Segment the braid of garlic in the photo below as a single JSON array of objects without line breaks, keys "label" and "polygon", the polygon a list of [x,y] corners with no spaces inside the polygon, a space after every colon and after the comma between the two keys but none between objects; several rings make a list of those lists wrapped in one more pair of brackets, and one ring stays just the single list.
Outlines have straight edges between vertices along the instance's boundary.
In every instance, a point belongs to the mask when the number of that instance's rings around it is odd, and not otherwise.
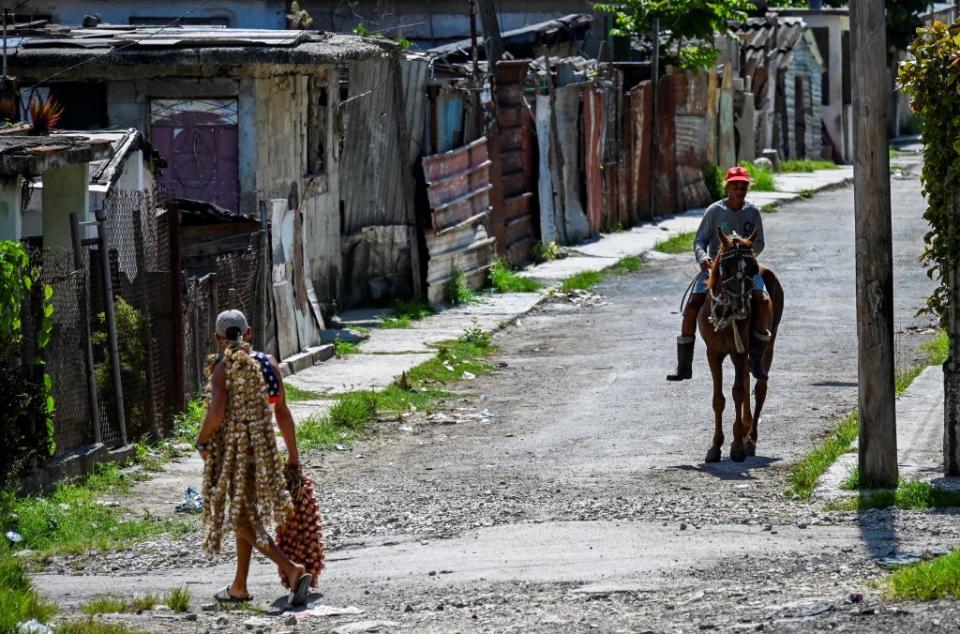
[{"label": "braid of garlic", "polygon": [[[224,531],[233,530],[241,519],[240,513],[245,513],[261,545],[267,544],[271,526],[282,521],[293,505],[286,488],[276,444],[265,384],[258,362],[250,356],[250,344],[242,343],[235,348],[228,348],[223,355],[228,396],[224,421],[214,441],[205,467],[204,488],[204,524],[207,530],[204,545],[205,550],[213,554],[218,553]],[[225,506],[228,502],[230,507],[229,519],[225,518]],[[252,482],[248,482],[248,471],[253,468]]]}]

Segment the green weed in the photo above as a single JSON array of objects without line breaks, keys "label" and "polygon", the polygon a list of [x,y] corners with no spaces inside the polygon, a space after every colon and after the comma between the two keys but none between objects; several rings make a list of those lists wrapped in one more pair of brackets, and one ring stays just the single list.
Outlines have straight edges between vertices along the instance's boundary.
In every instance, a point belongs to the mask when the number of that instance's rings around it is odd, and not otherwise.
[{"label": "green weed", "polygon": [[288,382],[284,382],[284,390],[285,398],[288,403],[323,399],[323,395],[317,392],[303,389],[296,386]]},{"label": "green weed", "polygon": [[393,302],[392,314],[385,317],[380,328],[389,329],[398,329],[410,327],[414,321],[420,320],[432,314],[433,310],[421,299],[416,298],[405,300],[397,300]]},{"label": "green weed", "polygon": [[490,284],[497,293],[526,292],[535,292],[541,289],[543,285],[535,279],[522,277],[512,268],[506,260],[498,258],[488,272]]},{"label": "green weed", "polygon": [[926,562],[921,562],[899,568],[890,575],[885,594],[890,598],[896,600],[909,600],[928,601],[942,599],[960,599],[960,548],[950,553]]},{"label": "green weed", "polygon": [[311,415],[299,423],[296,428],[297,443],[300,451],[308,451],[314,449],[322,449],[327,450],[335,448],[338,444],[344,444],[356,437],[356,432],[338,427],[326,416]]},{"label": "green weed", "polygon": [[333,343],[336,357],[341,359],[351,354],[354,354],[360,352],[358,343],[341,340],[339,335],[337,335]]},{"label": "green weed", "polygon": [[645,268],[645,264],[641,258],[637,256],[626,256],[607,269],[614,274],[621,275],[637,272]]},{"label": "green weed", "polygon": [[57,634],[141,634],[142,630],[132,629],[123,624],[109,623],[89,617],[85,619],[72,620],[57,626],[56,630]]},{"label": "green weed", "polygon": [[484,330],[479,324],[478,320],[474,319],[471,327],[467,328],[456,340],[460,343],[464,343],[474,345],[480,348],[485,349],[489,348],[492,344],[492,334]]},{"label": "green weed", "polygon": [[130,606],[133,612],[139,612],[151,610],[157,605],[161,603],[161,599],[157,595],[150,593],[136,595],[131,599]]},{"label": "green weed", "polygon": [[466,276],[461,270],[455,270],[450,279],[444,284],[444,299],[447,304],[453,306],[468,304],[477,301],[476,295],[472,288],[468,285]]},{"label": "green weed", "polygon": [[163,600],[164,604],[173,611],[182,613],[190,611],[190,592],[185,585],[171,590]]},{"label": "green weed", "polygon": [[662,241],[657,242],[654,248],[659,252],[671,254],[676,254],[693,253],[693,242],[697,232],[684,232]]},{"label": "green weed", "polygon": [[815,194],[815,190],[811,189],[802,189],[795,193],[802,199],[808,199],[812,198]]},{"label": "green weed", "polygon": [[540,263],[556,260],[561,257],[562,253],[560,246],[555,242],[547,243],[535,243],[531,248],[531,257],[535,263]]},{"label": "green weed", "polygon": [[574,274],[563,280],[561,284],[561,290],[565,292],[569,292],[573,290],[588,290],[603,280],[604,276],[603,271],[594,270],[590,270]]},{"label": "green weed", "polygon": [[121,597],[113,595],[102,595],[94,598],[82,606],[82,610],[85,614],[92,615],[122,613],[127,611],[128,607],[128,602]]},{"label": "green weed", "polygon": [[769,192],[776,191],[776,183],[773,173],[769,170],[758,167],[751,162],[743,161],[740,166],[746,168],[749,174],[751,181],[751,190],[761,192]]},{"label": "green weed", "polygon": [[761,212],[766,213],[776,213],[778,210],[777,206],[773,203],[765,203],[761,208]]},{"label": "green weed", "polygon": [[375,393],[368,391],[360,391],[344,393],[326,415],[336,427],[356,432],[376,417],[376,398]]},{"label": "green weed", "polygon": [[726,197],[726,191],[724,185],[724,175],[718,166],[712,164],[705,167],[702,171],[706,185],[712,199],[719,200]]},{"label": "green weed", "polygon": [[810,173],[818,170],[837,169],[837,165],[831,161],[819,160],[801,160],[789,159],[780,162],[780,171],[786,173]]},{"label": "green weed", "polygon": [[835,430],[808,455],[791,469],[790,476],[791,489],[793,493],[802,498],[809,498],[815,487],[818,479],[849,447],[858,434],[858,412],[853,412],[842,420]]},{"label": "green weed", "polygon": [[892,507],[908,510],[918,510],[955,507],[960,506],[960,493],[941,489],[923,481],[900,482],[897,489],[872,489],[853,473],[845,484],[854,489],[860,489],[858,496],[839,500],[831,504],[828,509],[860,512],[871,509]]}]

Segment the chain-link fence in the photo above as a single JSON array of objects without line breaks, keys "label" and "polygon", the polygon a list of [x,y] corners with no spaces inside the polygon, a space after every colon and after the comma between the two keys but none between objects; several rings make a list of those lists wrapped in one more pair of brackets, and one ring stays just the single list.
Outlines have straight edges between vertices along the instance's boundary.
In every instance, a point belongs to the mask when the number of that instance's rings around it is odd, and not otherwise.
[{"label": "chain-link fence", "polygon": [[264,303],[269,300],[263,285],[265,260],[270,254],[264,252],[264,231],[250,234],[250,243],[245,249],[215,257],[214,271],[201,277],[191,277],[186,280],[183,299],[184,329],[184,373],[187,393],[197,393],[203,390],[206,379],[203,375],[203,365],[208,355],[217,352],[213,336],[216,316],[220,311],[232,308],[241,309],[257,329],[256,316],[263,313]]}]

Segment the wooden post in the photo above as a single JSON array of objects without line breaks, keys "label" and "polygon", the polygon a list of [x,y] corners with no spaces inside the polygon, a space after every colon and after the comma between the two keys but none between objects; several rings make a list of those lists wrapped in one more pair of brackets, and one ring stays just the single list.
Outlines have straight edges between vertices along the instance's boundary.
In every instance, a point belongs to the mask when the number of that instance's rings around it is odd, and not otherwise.
[{"label": "wooden post", "polygon": [[[654,17],[651,35],[652,45],[651,78],[652,102],[652,119],[650,153],[650,171],[652,175],[656,173],[658,157],[658,114],[660,45],[660,25],[658,17]],[[649,191],[650,217],[653,218],[657,216],[656,194],[657,190],[656,186],[650,186]]]},{"label": "wooden post", "polygon": [[87,379],[89,410],[92,424],[94,444],[102,444],[102,434],[100,425],[95,374],[95,364],[92,345],[92,328],[90,324],[90,284],[92,277],[85,264],[79,220],[76,213],[71,212],[69,216],[70,220],[74,262],[76,270],[80,271],[83,281],[83,305],[82,330],[84,342],[85,364]]},{"label": "wooden post", "polygon": [[854,115],[855,217],[857,315],[859,349],[859,468],[862,481],[877,487],[896,487],[898,479],[894,371],[892,242],[889,161],[886,117],[888,106],[886,83],[877,79],[884,77],[886,62],[884,3],[873,0],[852,0],[850,7]]},{"label": "wooden post", "polygon": [[478,0],[478,4],[485,42],[484,40],[488,65],[488,73],[492,74],[494,70],[496,62],[502,57],[503,51],[499,24],[494,0]]}]

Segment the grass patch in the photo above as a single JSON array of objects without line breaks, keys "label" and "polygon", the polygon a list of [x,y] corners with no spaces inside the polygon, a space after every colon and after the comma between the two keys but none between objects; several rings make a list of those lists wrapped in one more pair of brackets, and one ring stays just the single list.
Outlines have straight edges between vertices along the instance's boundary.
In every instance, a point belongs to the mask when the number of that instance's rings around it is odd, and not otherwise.
[{"label": "grass patch", "polygon": [[891,159],[895,159],[899,157],[900,153],[896,148],[890,147],[888,151],[890,160]]},{"label": "grass patch", "polygon": [[693,242],[697,232],[684,232],[662,241],[657,242],[654,248],[660,252],[670,254],[693,253]]},{"label": "grass patch", "polygon": [[844,484],[854,489],[862,489],[857,496],[836,501],[830,505],[830,510],[838,510],[862,512],[871,509],[880,509],[893,507],[906,510],[918,510],[938,508],[960,507],[960,493],[941,489],[923,481],[900,482],[897,489],[871,489],[863,483],[856,473],[851,473],[851,477]]},{"label": "grass patch", "polygon": [[127,492],[134,478],[124,475],[117,465],[102,465],[81,484],[60,484],[50,496],[31,496],[16,498],[10,491],[0,494],[0,519],[2,531],[15,530],[24,538],[19,547],[32,549],[42,557],[58,553],[70,553],[111,550],[124,547],[128,543],[165,532],[183,534],[190,528],[176,520],[136,519],[122,517],[119,509],[103,505],[98,498],[103,494]]},{"label": "grass patch", "polygon": [[813,197],[816,192],[812,189],[806,188],[798,191],[797,194],[801,199],[809,199]]},{"label": "grass patch", "polygon": [[465,273],[459,270],[454,270],[452,277],[444,284],[444,299],[447,304],[453,306],[462,305],[472,303],[477,301],[476,292],[468,285]]},{"label": "grass patch", "polygon": [[928,601],[942,599],[960,599],[960,548],[950,553],[926,562],[921,562],[899,568],[890,575],[885,593],[889,598],[897,600],[907,600]]},{"label": "grass patch", "polygon": [[753,162],[744,161],[739,164],[748,171],[751,181],[751,188],[753,191],[766,192],[776,191],[776,183],[773,173],[769,170],[756,166]]},{"label": "grass patch", "polygon": [[173,588],[163,599],[163,604],[175,612],[182,613],[190,611],[190,592],[185,585],[178,588]]},{"label": "grass patch", "polygon": [[818,478],[843,454],[847,451],[851,443],[858,436],[858,412],[853,412],[844,418],[833,432],[814,449],[808,456],[792,467],[790,475],[791,492],[801,498],[809,498],[815,487]]},{"label": "grass patch", "polygon": [[337,358],[343,358],[351,354],[355,354],[359,352],[359,347],[358,343],[341,340],[338,334],[333,343],[335,354]]},{"label": "grass patch", "polygon": [[831,161],[819,160],[799,160],[789,159],[780,162],[780,171],[786,173],[809,173],[817,170],[838,169],[837,165]]},{"label": "grass patch", "polygon": [[315,449],[333,449],[362,436],[365,427],[383,415],[398,415],[411,410],[430,412],[449,393],[434,385],[460,381],[470,374],[478,376],[491,372],[493,367],[487,359],[495,350],[490,334],[475,326],[466,330],[458,340],[440,343],[435,357],[411,369],[406,378],[408,389],[395,384],[378,391],[364,391],[350,392],[340,395],[329,412],[324,416],[313,415],[299,423],[296,430],[298,446],[304,451]]},{"label": "grass patch", "polygon": [[766,213],[776,213],[778,210],[777,206],[773,203],[765,203],[761,208],[761,212]]},{"label": "grass patch", "polygon": [[392,313],[384,318],[380,327],[386,329],[398,329],[409,328],[414,321],[420,320],[432,314],[433,310],[422,299],[417,298],[405,300],[396,300],[393,304]]},{"label": "grass patch", "polygon": [[535,279],[522,277],[512,268],[506,260],[498,258],[488,272],[490,284],[497,293],[526,292],[535,292],[541,289],[543,285]]},{"label": "grass patch", "polygon": [[132,629],[123,624],[109,623],[89,617],[85,619],[72,620],[57,626],[56,630],[57,634],[140,634],[143,630]]},{"label": "grass patch", "polygon": [[93,615],[121,613],[128,611],[128,602],[121,597],[113,595],[102,595],[94,598],[81,607],[84,614]]},{"label": "grass patch", "polygon": [[603,271],[594,270],[590,270],[574,274],[563,280],[561,287],[561,291],[568,292],[575,290],[587,290],[599,283],[603,280],[604,276]]},{"label": "grass patch", "polygon": [[12,554],[5,543],[0,543],[0,633],[14,632],[18,623],[33,619],[45,623],[57,612],[55,606],[43,600],[34,588],[19,559]]},{"label": "grass patch", "polygon": [[323,398],[322,394],[313,391],[302,389],[290,383],[284,382],[284,391],[286,402],[297,402],[314,400],[318,400]]},{"label": "grass patch", "polygon": [[627,256],[622,258],[608,269],[612,273],[619,275],[624,275],[640,271],[644,269],[646,265],[640,257],[636,256]]},{"label": "grass patch", "polygon": [[535,243],[531,248],[531,259],[537,263],[541,263],[551,261],[558,259],[563,255],[560,246],[555,242],[550,242],[548,243]]}]

